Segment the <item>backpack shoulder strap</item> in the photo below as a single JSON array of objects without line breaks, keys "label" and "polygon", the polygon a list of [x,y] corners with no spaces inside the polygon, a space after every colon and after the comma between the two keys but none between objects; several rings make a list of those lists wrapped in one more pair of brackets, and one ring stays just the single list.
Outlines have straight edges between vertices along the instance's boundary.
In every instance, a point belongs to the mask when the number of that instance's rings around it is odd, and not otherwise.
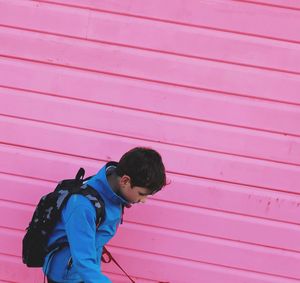
[{"label": "backpack shoulder strap", "polygon": [[87,198],[91,201],[94,206],[96,210],[96,226],[97,228],[101,225],[104,220],[105,216],[105,205],[103,200],[100,195],[95,189],[90,186],[86,185],[83,185],[80,190],[79,193]]},{"label": "backpack shoulder strap", "polygon": [[[105,207],[104,202],[98,192],[90,186],[84,185],[83,185],[79,188],[73,189],[73,191],[69,193],[67,197],[63,200],[63,204],[60,205],[59,209],[61,210],[70,197],[74,194],[80,194],[84,196],[90,200],[94,206],[96,210],[96,228],[97,228],[101,225],[104,220],[105,216]],[[55,249],[60,249],[65,247],[69,245],[68,242],[54,242],[49,248],[48,246],[47,253],[48,253]]]}]

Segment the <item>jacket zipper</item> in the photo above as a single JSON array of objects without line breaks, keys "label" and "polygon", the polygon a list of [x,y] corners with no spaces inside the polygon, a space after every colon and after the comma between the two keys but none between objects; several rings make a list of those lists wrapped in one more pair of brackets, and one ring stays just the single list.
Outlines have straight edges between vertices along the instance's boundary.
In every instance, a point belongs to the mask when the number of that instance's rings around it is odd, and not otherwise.
[{"label": "jacket zipper", "polygon": [[68,261],[67,268],[67,270],[70,270],[71,268],[73,263],[72,258],[71,256]]},{"label": "jacket zipper", "polygon": [[69,272],[72,266],[73,260],[72,262],[72,257],[70,257],[67,264],[67,269],[66,267],[67,270],[65,275],[65,279],[68,279]]}]

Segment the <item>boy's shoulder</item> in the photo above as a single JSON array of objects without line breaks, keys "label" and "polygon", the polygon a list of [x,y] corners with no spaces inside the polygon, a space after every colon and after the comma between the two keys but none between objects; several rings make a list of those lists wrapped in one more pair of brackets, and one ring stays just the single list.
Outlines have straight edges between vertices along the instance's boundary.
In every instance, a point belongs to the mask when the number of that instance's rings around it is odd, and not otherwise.
[{"label": "boy's shoulder", "polygon": [[69,199],[67,203],[62,212],[62,215],[65,220],[69,219],[69,217],[73,214],[79,214],[84,211],[90,213],[91,213],[94,218],[96,217],[96,211],[94,206],[90,200],[85,196],[80,194],[73,194]]}]

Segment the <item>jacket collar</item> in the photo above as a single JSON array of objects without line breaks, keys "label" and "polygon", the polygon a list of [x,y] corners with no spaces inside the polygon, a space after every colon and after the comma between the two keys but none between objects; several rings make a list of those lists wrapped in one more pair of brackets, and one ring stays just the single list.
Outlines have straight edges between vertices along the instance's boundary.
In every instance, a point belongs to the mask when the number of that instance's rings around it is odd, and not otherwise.
[{"label": "jacket collar", "polygon": [[97,190],[101,195],[101,196],[110,201],[116,204],[120,204],[126,206],[130,206],[129,202],[127,201],[123,198],[115,193],[112,189],[109,184],[106,176],[106,172],[107,168],[111,166],[115,166],[115,168],[118,164],[117,162],[111,161],[112,162],[108,162],[105,166],[101,168],[99,172],[89,180],[88,180],[87,184]]}]

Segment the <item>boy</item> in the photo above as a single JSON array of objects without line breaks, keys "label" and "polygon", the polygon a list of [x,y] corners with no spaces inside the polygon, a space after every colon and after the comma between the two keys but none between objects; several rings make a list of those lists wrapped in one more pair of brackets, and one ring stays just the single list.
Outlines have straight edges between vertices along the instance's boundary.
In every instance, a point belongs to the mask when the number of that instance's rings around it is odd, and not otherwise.
[{"label": "boy", "polygon": [[49,240],[48,245],[50,245],[57,241],[68,242],[69,245],[59,251],[48,254],[44,263],[43,270],[47,277],[49,283],[53,282],[62,283],[107,283],[112,281],[101,273],[100,262],[103,247],[114,235],[120,222],[122,215],[122,207],[141,202],[144,203],[149,195],[152,195],[161,189],[166,183],[165,169],[160,154],[154,150],[147,148],[138,147],[129,151],[122,156],[119,162],[109,162],[93,177],[84,184],[84,186],[92,186],[101,196],[105,205],[105,215],[103,223],[96,229],[96,211],[90,200],[86,197],[78,194],[71,196],[62,212],[61,219],[55,228]]}]

